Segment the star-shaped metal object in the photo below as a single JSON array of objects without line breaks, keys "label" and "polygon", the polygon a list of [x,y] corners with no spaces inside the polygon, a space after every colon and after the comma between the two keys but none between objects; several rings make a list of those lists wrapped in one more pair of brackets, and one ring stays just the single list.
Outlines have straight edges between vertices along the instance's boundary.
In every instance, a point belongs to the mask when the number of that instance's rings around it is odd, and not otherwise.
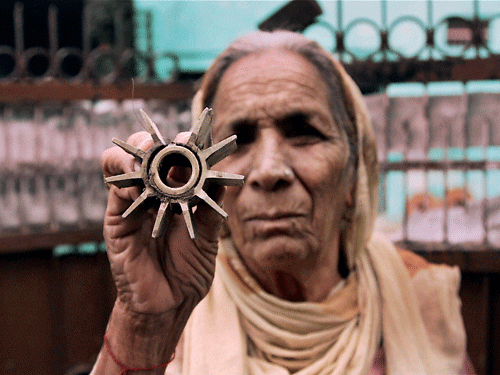
[{"label": "star-shaped metal object", "polygon": [[[122,215],[123,218],[132,218],[152,207],[159,205],[158,211],[151,236],[155,238],[163,236],[174,213],[182,213],[191,238],[196,239],[196,229],[193,222],[193,208],[201,201],[205,202],[224,218],[227,219],[228,215],[206,192],[211,184],[242,186],[244,181],[244,176],[209,169],[218,162],[236,150],[236,135],[231,136],[216,144],[212,144],[212,120],[211,109],[206,108],[201,115],[197,123],[193,126],[189,140],[185,143],[165,142],[157,127],[141,108],[141,113],[145,122],[144,127],[151,135],[154,142],[153,146],[146,152],[115,138],[112,141],[126,152],[132,155],[142,164],[139,171],[122,174],[106,178],[106,182],[113,184],[120,188],[134,186],[143,186],[143,192]],[[167,180],[168,173],[172,167],[182,167],[191,172],[188,180],[181,186],[175,186]]]}]

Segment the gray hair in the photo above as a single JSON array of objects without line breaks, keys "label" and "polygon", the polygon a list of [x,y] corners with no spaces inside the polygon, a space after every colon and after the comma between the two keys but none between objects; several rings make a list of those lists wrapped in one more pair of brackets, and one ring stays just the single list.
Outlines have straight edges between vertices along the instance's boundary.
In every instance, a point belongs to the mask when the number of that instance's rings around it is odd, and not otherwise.
[{"label": "gray hair", "polygon": [[340,76],[331,59],[331,55],[316,43],[297,33],[285,31],[264,32],[260,31],[244,36],[233,43],[217,57],[205,74],[201,84],[201,88],[204,94],[203,101],[204,106],[211,107],[218,86],[223,75],[232,64],[247,55],[273,49],[285,49],[303,56],[316,67],[327,86],[330,96],[330,110],[335,121],[346,133],[349,146],[349,165],[356,169],[358,156],[357,141],[357,133],[355,123],[355,115],[352,111],[352,106],[348,104]]}]

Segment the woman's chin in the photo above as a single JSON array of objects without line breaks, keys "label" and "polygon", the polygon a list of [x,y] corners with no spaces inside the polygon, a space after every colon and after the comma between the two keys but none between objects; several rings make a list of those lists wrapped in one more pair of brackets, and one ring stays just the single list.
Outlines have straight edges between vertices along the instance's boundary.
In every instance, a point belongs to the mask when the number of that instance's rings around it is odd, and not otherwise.
[{"label": "woman's chin", "polygon": [[257,262],[264,265],[266,268],[271,266],[279,268],[291,266],[299,264],[305,260],[310,254],[310,244],[307,244],[304,238],[296,238],[283,235],[284,236],[274,236],[267,238],[254,241],[245,245],[245,254],[252,254],[251,257]]}]

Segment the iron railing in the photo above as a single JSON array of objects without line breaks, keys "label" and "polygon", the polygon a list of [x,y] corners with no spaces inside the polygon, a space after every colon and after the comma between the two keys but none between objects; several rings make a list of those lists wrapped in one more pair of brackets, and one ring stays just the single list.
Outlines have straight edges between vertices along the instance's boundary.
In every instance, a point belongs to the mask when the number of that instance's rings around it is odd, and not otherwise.
[{"label": "iron railing", "polygon": [[[125,23],[125,8],[118,8],[113,18],[114,44],[102,44],[92,49],[92,28],[93,24],[91,6],[87,5],[83,10],[82,31],[83,39],[79,47],[60,47],[58,37],[58,7],[51,5],[48,9],[48,47],[36,46],[25,49],[24,16],[24,7],[22,3],[15,3],[13,11],[13,22],[14,42],[13,46],[6,45],[0,46],[0,60],[2,68],[1,76],[2,80],[15,80],[36,78],[41,79],[55,78],[75,82],[89,80],[95,80],[106,83],[118,81],[123,78],[128,78],[137,76],[138,66],[143,63],[147,65],[145,79],[152,79],[153,54],[151,50],[141,53],[125,43],[124,27]],[[172,55],[173,60],[175,65],[178,59]],[[148,24],[146,28],[150,31],[152,25]],[[147,15],[149,21],[152,15]]]},{"label": "iron railing", "polygon": [[[0,130],[11,135],[13,127],[18,127],[16,116],[9,115],[20,101],[34,102],[40,114],[47,100],[66,102],[62,122],[69,125],[72,112],[72,100],[107,98],[119,101],[132,97],[144,99],[159,98],[178,103],[172,106],[186,118],[189,97],[193,94],[193,82],[178,86],[183,75],[180,68],[183,56],[169,51],[156,51],[153,45],[151,13],[144,13],[146,42],[145,51],[139,51],[127,42],[123,32],[126,28],[126,9],[119,9],[111,21],[115,31],[113,43],[95,44],[92,40],[92,13],[87,5],[83,12],[82,47],[59,47],[58,10],[53,5],[48,12],[48,47],[35,47],[25,48],[23,6],[16,3],[13,12],[15,38],[12,46],[0,46],[0,102],[4,103],[0,113]],[[427,0],[427,22],[411,16],[402,16],[388,23],[388,1],[381,1],[381,23],[366,19],[356,19],[345,25],[343,19],[345,3],[338,0],[337,26],[320,19],[310,27],[319,27],[328,30],[334,42],[332,49],[365,93],[378,90],[391,82],[456,80],[465,82],[474,79],[500,79],[500,54],[488,40],[489,27],[500,19],[500,15],[485,18],[479,15],[479,0],[474,0],[474,14],[469,18],[455,17],[434,21],[433,1]],[[22,166],[16,162],[9,166],[4,163],[11,154],[3,159],[1,168],[0,203],[5,210],[12,214],[12,222],[0,221],[0,232],[13,233],[37,233],[65,229],[64,217],[57,213],[56,194],[67,197],[77,212],[78,218],[67,225],[72,226],[78,221],[80,226],[88,228],[94,225],[97,218],[81,210],[85,202],[86,178],[93,181],[100,179],[95,157],[84,166],[80,165],[62,168],[55,163],[47,168],[36,164]],[[382,178],[393,172],[402,172],[406,182],[408,173],[417,170],[425,172],[437,171],[445,175],[451,171],[480,171],[485,177],[487,172],[499,169],[499,162],[486,159],[476,160],[430,160],[426,154],[423,159],[415,160],[409,155],[411,135],[406,134],[402,160],[396,162],[385,160],[394,126],[388,119],[387,114],[396,112],[388,107],[398,100],[385,97],[385,107],[377,104],[374,108],[384,108],[383,125],[377,132],[382,135],[379,141],[384,154],[380,157]],[[391,41],[395,33],[401,33],[407,23],[415,26],[424,36],[423,43],[410,54],[401,52]],[[347,43],[360,26],[371,28],[378,37],[378,45],[362,56]],[[481,240],[468,248],[497,249],[499,245],[489,240],[487,219],[492,210],[485,197],[482,202],[481,220],[485,234]],[[72,142],[71,131],[45,123],[42,116],[28,120],[37,132],[46,129],[54,134],[65,133],[65,142]],[[476,95],[467,97],[467,109],[461,114],[469,124],[461,130],[469,132],[476,126],[473,117],[477,114]],[[426,248],[454,247],[447,238],[449,207],[444,199],[443,241],[422,246]],[[174,67],[172,75],[161,83],[155,71],[156,64],[163,59],[170,59]],[[446,27],[450,41],[461,44],[450,49],[441,45],[439,33]],[[407,209],[402,219],[402,243],[410,243]],[[93,101],[90,113],[96,128],[109,128],[95,114],[99,103]],[[489,140],[498,132],[494,115],[488,114]],[[29,216],[34,203],[46,210],[41,220]],[[106,191],[93,198],[102,211]],[[448,133],[457,132],[449,118],[443,123]],[[169,124],[159,124],[177,129],[179,118],[174,115]],[[427,133],[437,126],[432,119],[428,119]],[[500,145],[496,141],[479,145],[485,148]],[[424,104],[422,111],[426,117],[431,106]],[[465,140],[459,147],[465,149],[472,144]],[[125,116],[124,112],[117,115],[116,125]],[[11,152],[12,143],[3,152]],[[457,146],[449,142],[442,147]],[[427,143],[424,148],[426,153],[431,145]],[[131,78],[135,79],[135,86],[130,84]],[[183,117],[182,122],[188,124],[189,120]],[[409,198],[405,190],[403,200]],[[461,31],[454,34],[448,29]],[[412,248],[420,247],[413,242]]]},{"label": "iron railing", "polygon": [[494,92],[474,92],[475,88],[465,85],[454,94],[429,95],[425,92],[418,96],[396,97],[380,94],[366,96],[377,139],[380,168],[380,228],[395,241],[406,247],[424,249],[500,249],[500,243],[500,181],[500,127],[497,122],[500,111],[500,87]]},{"label": "iron railing", "polygon": [[[500,78],[500,48],[489,42],[491,34],[490,26],[500,21],[500,14],[486,17],[479,15],[480,0],[473,0],[473,14],[469,17],[455,16],[435,21],[433,0],[426,0],[426,19],[408,15],[399,17],[389,22],[388,9],[391,5],[385,0],[380,1],[381,21],[365,18],[355,19],[346,24],[344,20],[344,10],[348,3],[338,0],[336,25],[320,17],[310,27],[321,28],[331,35],[332,50],[345,65],[364,92],[372,91],[390,82],[413,81],[467,80]],[[23,5],[17,2],[13,11],[13,45],[0,45],[0,80],[39,79],[55,78],[74,82],[92,80],[102,83],[114,83],[133,78],[140,82],[150,82],[158,79],[155,69],[156,63],[168,59],[172,67],[169,81],[175,80],[182,76],[181,60],[189,58],[189,53],[180,54],[173,51],[157,51],[153,45],[152,12],[141,13],[145,49],[141,51],[126,41],[124,29],[129,31],[127,13],[132,11],[132,18],[138,20],[131,9],[118,7],[111,21],[114,38],[113,44],[92,45],[93,16],[98,3],[88,4],[84,7],[82,25],[82,41],[80,47],[60,47],[58,37],[58,8],[50,6],[48,12],[48,47],[37,46],[25,48]],[[370,37],[376,41],[368,50],[361,51],[352,39]],[[402,48],[396,41],[404,39],[408,40]],[[215,58],[215,52],[206,52],[208,58]],[[192,56],[204,52],[193,51]]]}]

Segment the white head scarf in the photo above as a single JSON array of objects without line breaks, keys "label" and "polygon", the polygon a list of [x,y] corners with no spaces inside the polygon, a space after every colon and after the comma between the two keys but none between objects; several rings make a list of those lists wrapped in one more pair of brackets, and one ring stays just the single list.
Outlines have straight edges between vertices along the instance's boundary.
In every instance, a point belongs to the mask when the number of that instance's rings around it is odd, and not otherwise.
[{"label": "white head scarf", "polygon": [[279,299],[265,292],[249,274],[241,262],[230,238],[222,239],[215,278],[209,294],[196,308],[185,329],[182,354],[178,359],[184,375],[247,375],[263,375],[298,374],[302,375],[365,374],[371,369],[374,357],[382,341],[384,347],[388,374],[458,374],[465,357],[465,335],[460,313],[460,302],[457,296],[460,279],[459,269],[446,267],[431,267],[423,278],[425,285],[440,294],[432,307],[440,319],[440,332],[433,331],[433,324],[424,320],[427,315],[421,311],[420,293],[394,246],[373,232],[377,211],[378,175],[375,138],[367,110],[359,89],[337,61],[317,45],[298,34],[282,31],[270,33],[259,32],[240,39],[219,56],[209,70],[193,103],[193,119],[198,118],[208,97],[213,94],[218,80],[215,67],[231,63],[228,52],[237,50],[236,56],[254,52],[256,44],[262,48],[286,48],[297,43],[311,43],[318,52],[329,59],[342,88],[346,106],[356,128],[358,158],[355,192],[355,204],[351,219],[343,231],[342,239],[348,266],[351,271],[349,277],[334,289],[326,300],[320,303],[293,303]]}]

